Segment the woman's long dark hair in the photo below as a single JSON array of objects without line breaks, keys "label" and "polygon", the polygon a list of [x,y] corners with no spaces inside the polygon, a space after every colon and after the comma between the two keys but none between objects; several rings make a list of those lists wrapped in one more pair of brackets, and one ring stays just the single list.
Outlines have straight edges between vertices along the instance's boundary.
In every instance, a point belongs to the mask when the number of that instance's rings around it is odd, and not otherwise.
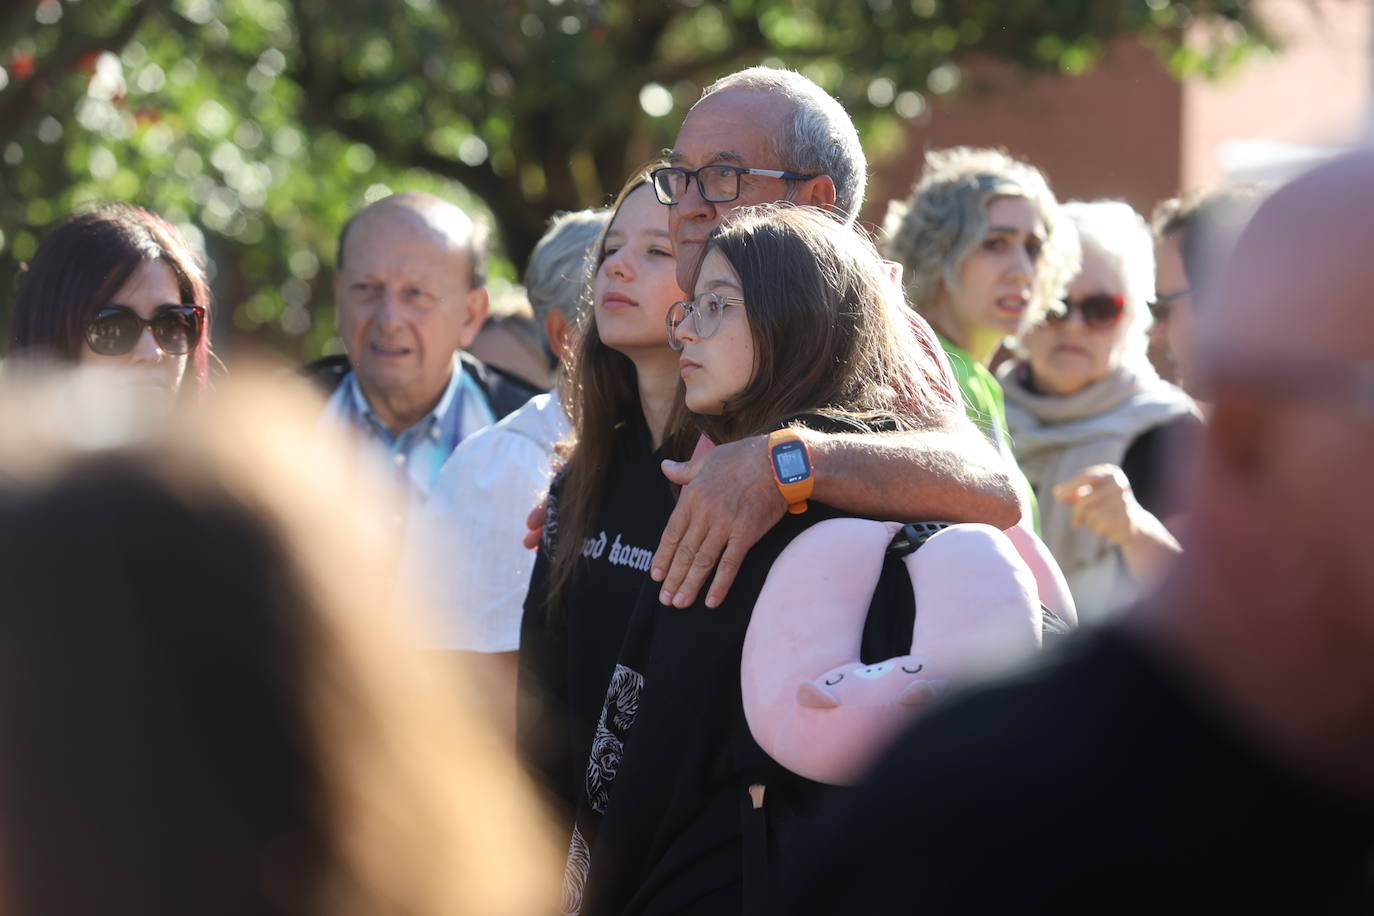
[{"label": "woman's long dark hair", "polygon": [[67,363],[76,363],[85,344],[84,333],[88,323],[110,300],[142,263],[158,260],[168,266],[176,280],[182,304],[196,304],[207,308],[206,329],[189,359],[190,374],[201,391],[207,386],[210,359],[209,320],[210,293],[201,263],[177,229],[161,217],[142,208],[118,202],[78,214],[57,225],[44,239],[20,281],[12,313],[8,349],[9,355],[43,355]]},{"label": "woman's long dark hair", "polygon": [[[556,529],[548,598],[549,608],[558,608],[571,581],[584,539],[593,528],[601,503],[618,428],[639,416],[642,410],[634,365],[628,357],[610,348],[599,338],[591,289],[594,278],[606,258],[605,239],[616,216],[628,196],[649,183],[649,170],[663,163],[656,162],[637,170],[619,193],[611,208],[611,216],[597,241],[584,286],[584,303],[579,316],[576,342],[566,363],[566,380],[562,390],[563,403],[572,423],[572,432],[561,448],[565,458],[556,510]],[[664,457],[685,458],[697,436],[684,409],[679,409],[670,417],[663,444]]]},{"label": "woman's long dark hair", "polygon": [[696,416],[697,423],[718,443],[775,430],[784,419],[805,410],[893,420],[910,429],[961,411],[944,358],[932,352],[938,345],[920,339],[921,326],[915,325],[873,244],[857,230],[816,208],[772,203],[740,211],[710,235],[706,249],[721,252],[739,277],[755,351],[755,372],[745,389],[725,404],[721,416]]}]

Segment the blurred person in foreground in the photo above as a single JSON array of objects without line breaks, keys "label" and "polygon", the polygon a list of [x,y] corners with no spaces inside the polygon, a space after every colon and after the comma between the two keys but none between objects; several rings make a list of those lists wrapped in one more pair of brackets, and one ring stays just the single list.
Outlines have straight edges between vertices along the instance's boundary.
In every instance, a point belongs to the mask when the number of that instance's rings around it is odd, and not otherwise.
[{"label": "blurred person in foreground", "polygon": [[1156,246],[1156,293],[1149,306],[1155,322],[1150,327],[1150,358],[1165,378],[1185,388],[1195,397],[1200,398],[1194,366],[1195,304],[1206,295],[1210,267],[1220,262],[1271,187],[1266,183],[1246,183],[1221,187],[1161,202],[1152,215]]},{"label": "blurred person in foreground", "polygon": [[[444,466],[428,502],[411,525],[406,542],[407,573],[430,587],[432,605],[439,613],[435,631],[437,648],[463,651],[501,726],[513,735],[520,625],[535,554],[522,545],[527,512],[547,494],[556,444],[568,436],[570,423],[557,390],[539,395],[505,419],[463,441]],[[609,217],[609,210],[586,210],[556,215],[531,255],[524,278],[530,302],[550,348],[560,362],[571,341],[578,312],[587,297],[594,246]]]},{"label": "blurred person in foreground", "polygon": [[1149,313],[1154,281],[1153,240],[1144,219],[1122,201],[1070,202],[1061,208],[1077,229],[1082,254],[1081,267],[1064,296],[1021,339],[1027,359],[1008,365],[999,377],[1006,399],[1008,424],[1017,460],[1039,497],[1043,537],[1067,577],[1080,614],[1089,621],[1129,602],[1156,579],[1182,549],[1163,519],[1182,513],[1174,488],[1174,456],[1182,439],[1191,439],[1201,425],[1197,410],[1185,393],[1159,378],[1147,357]]},{"label": "blurred person in foreground", "polygon": [[[989,367],[1004,342],[1016,340],[1050,308],[1079,264],[1074,234],[1040,170],[999,150],[957,147],[928,153],[922,175],[907,200],[890,202],[884,226],[886,256],[902,265],[907,292],[915,308],[934,328],[958,379],[969,415],[1010,461],[1013,456],[1006,423],[1003,392]],[[1024,477],[1018,477],[1024,504],[1034,512],[1035,500]]]},{"label": "blurred person in foreground", "polygon": [[1118,621],[1085,633],[1057,660],[1021,676],[968,693],[920,721],[868,778],[855,800],[817,831],[813,856],[798,859],[792,913],[902,912],[953,913],[1369,912],[1374,909],[1374,578],[1367,530],[1374,513],[1374,314],[1366,301],[1374,279],[1374,151],[1338,158],[1281,189],[1262,204],[1209,291],[1200,316],[1197,370],[1214,397],[1190,501],[1189,546],[1159,592]]},{"label": "blurred person in foreground", "polygon": [[212,356],[209,331],[210,296],[202,264],[175,226],[148,210],[118,202],[79,213],[58,224],[46,236],[21,276],[12,311],[7,355],[15,362],[53,361],[65,365],[81,365],[123,369],[111,379],[170,396],[185,388],[199,395],[207,389]]},{"label": "blurred person in foreground", "polygon": [[407,191],[381,199],[352,216],[340,234],[334,289],[338,327],[347,355],[327,357],[306,367],[305,373],[330,394],[325,416],[359,431],[389,459],[419,497],[428,495],[442,466],[462,439],[522,406],[538,390],[463,353],[480,331],[490,306],[486,286],[486,229],[454,204],[429,194]]},{"label": "blurred person in foreground", "polygon": [[309,421],[319,404],[296,404],[275,377],[236,383],[200,411],[170,416],[134,393],[110,390],[105,377],[38,382],[10,372],[0,393],[0,583],[0,891],[0,912],[30,914],[435,914],[532,914],[553,891],[541,883],[551,852],[539,813],[504,743],[452,697],[458,691],[395,631],[406,610],[379,571],[392,539],[376,520],[382,487],[343,473],[338,449],[320,448]]}]

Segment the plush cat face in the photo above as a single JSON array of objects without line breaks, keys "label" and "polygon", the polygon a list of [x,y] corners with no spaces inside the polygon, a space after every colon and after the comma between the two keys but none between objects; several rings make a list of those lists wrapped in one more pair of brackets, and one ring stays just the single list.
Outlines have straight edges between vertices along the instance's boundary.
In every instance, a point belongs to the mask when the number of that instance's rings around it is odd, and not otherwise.
[{"label": "plush cat face", "polygon": [[889,545],[903,525],[852,518],[822,520],[796,537],[775,562],[755,605],[741,657],[741,699],[751,732],[758,744],[779,763],[806,778],[837,784],[851,784],[900,730],[940,696],[951,682],[968,681],[986,660],[1033,650],[1040,643],[1040,613],[1034,577],[1006,535],[985,525],[960,524],[935,533],[919,549],[903,558],[912,585],[916,616],[909,653],[869,665],[858,660],[865,620]]},{"label": "plush cat face", "polygon": [[803,681],[797,688],[797,702],[803,706],[818,709],[835,709],[843,706],[864,707],[879,707],[894,704],[921,708],[940,696],[949,684],[948,678],[933,678],[929,670],[930,660],[923,655],[904,655],[874,664],[851,663],[835,667],[814,679]]}]

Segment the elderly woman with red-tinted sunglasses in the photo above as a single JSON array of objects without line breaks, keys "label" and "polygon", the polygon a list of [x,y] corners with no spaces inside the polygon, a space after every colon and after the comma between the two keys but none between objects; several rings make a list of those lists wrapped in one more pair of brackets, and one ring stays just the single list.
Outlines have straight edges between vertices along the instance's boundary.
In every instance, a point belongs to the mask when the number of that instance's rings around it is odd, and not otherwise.
[{"label": "elderly woman with red-tinted sunglasses", "polygon": [[70,217],[48,233],[22,277],[12,311],[8,353],[11,358],[55,360],[62,363],[128,369],[123,377],[152,390],[174,393],[185,383],[199,391],[205,388],[211,356],[208,318],[209,292],[201,265],[175,226],[145,209],[114,203]]},{"label": "elderly woman with red-tinted sunglasses", "polygon": [[1180,511],[1172,487],[1174,453],[1200,422],[1196,407],[1182,391],[1159,378],[1147,358],[1148,302],[1153,295],[1153,242],[1143,218],[1123,202],[1066,203],[1063,210],[1077,228],[1082,248],[1081,268],[1062,300],[1021,339],[1027,359],[1009,367],[1001,376],[1010,431],[1017,459],[1040,499],[1042,536],[1065,573],[1083,620],[1097,618],[1133,599],[1181,549],[1170,529]]}]

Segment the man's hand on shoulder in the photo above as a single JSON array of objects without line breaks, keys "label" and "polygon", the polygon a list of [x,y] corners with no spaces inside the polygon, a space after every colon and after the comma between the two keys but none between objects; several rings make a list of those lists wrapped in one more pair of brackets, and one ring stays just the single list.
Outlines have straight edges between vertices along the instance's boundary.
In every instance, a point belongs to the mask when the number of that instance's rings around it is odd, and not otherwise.
[{"label": "man's hand on shoulder", "polygon": [[652,562],[651,577],[663,583],[660,602],[681,608],[692,604],[714,568],[715,572],[705,602],[708,607],[718,607],[729,591],[746,553],[783,517],[787,506],[772,476],[768,461],[766,437],[757,436],[722,445],[685,463],[663,461],[663,474],[683,488]]},{"label": "man's hand on shoulder", "polygon": [[548,501],[546,497],[534,507],[527,516],[526,523],[527,530],[523,538],[523,545],[528,549],[534,550],[538,548],[547,522],[548,510]]}]

